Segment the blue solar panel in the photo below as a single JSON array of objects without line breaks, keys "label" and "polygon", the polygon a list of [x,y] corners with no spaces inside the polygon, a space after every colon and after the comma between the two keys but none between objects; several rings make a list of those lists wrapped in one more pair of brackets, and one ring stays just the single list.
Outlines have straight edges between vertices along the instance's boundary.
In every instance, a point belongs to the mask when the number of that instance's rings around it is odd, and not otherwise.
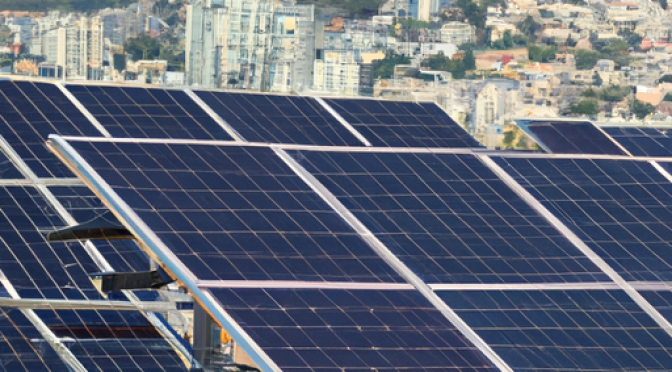
[{"label": "blue solar panel", "polygon": [[0,179],[21,179],[25,177],[9,159],[0,151]]},{"label": "blue solar panel", "polygon": [[667,130],[662,128],[658,129],[649,127],[603,127],[602,129],[634,156],[672,156],[672,138],[668,135]]},{"label": "blue solar panel", "polygon": [[439,292],[440,297],[464,319],[516,372],[549,371],[667,371],[672,365],[672,338],[651,319],[625,292],[618,290],[514,291],[461,291]]},{"label": "blue solar panel", "polygon": [[672,322],[672,293],[668,290],[663,291],[645,290],[640,290],[639,292],[658,312],[670,322]]},{"label": "blue solar panel", "polygon": [[399,281],[400,277],[367,244],[357,233],[292,171],[270,148],[231,146],[135,143],[73,142],[71,144],[96,171],[177,256],[201,279],[222,280],[315,280],[354,281]]},{"label": "blue solar panel", "polygon": [[227,132],[217,123],[183,91],[129,87],[98,86],[80,85],[66,85],[68,89],[107,130],[113,137],[148,138],[214,139],[225,140],[232,140]]},{"label": "blue solar panel", "polygon": [[303,144],[310,145],[360,146],[364,144],[359,140],[323,108],[315,99],[308,97],[227,93],[221,92],[195,91],[195,93],[247,141],[254,142]]},{"label": "blue solar panel", "polygon": [[39,177],[68,177],[73,175],[46,147],[45,142],[49,134],[96,136],[102,135],[82,114],[54,84],[42,83],[1,81],[0,86],[0,134]]},{"label": "blue solar panel", "polygon": [[672,184],[666,179],[649,163],[636,161],[537,158],[533,159],[513,158],[492,158],[547,208],[565,223],[615,270],[627,280],[672,280],[672,258],[669,253],[672,236]]},{"label": "blue solar panel", "polygon": [[534,121],[525,123],[521,123],[535,136],[541,147],[548,151],[553,153],[576,154],[596,154],[619,155],[627,155],[612,140],[599,129],[590,122],[558,121],[551,120],[547,121]]},{"label": "blue solar panel", "polygon": [[324,99],[331,107],[375,146],[382,147],[481,147],[482,145],[434,103],[425,103],[356,99]]},{"label": "blue solar panel", "polygon": [[477,158],[470,155],[395,153],[382,153],[310,152],[304,151],[293,156],[322,183],[378,237],[385,245],[417,274],[427,282],[452,283],[480,283],[567,282],[605,280],[606,276],[545,220],[533,210]]},{"label": "blue solar panel", "polygon": [[65,372],[69,371],[60,358],[26,317],[17,309],[10,309],[0,308],[0,371],[7,372]]},{"label": "blue solar panel", "polygon": [[274,290],[252,289],[211,289],[212,293],[221,303],[224,308],[277,364],[284,371],[487,371],[494,370],[484,356],[459,333],[452,324],[417,291],[278,289]]}]

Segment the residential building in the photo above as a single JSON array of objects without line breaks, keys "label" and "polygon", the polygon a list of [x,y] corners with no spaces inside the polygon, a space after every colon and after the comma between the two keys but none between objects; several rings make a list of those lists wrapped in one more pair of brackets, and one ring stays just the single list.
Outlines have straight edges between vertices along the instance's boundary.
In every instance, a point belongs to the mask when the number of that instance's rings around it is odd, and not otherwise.
[{"label": "residential building", "polygon": [[65,78],[73,78],[95,80],[101,80],[103,76],[104,53],[103,30],[103,25],[99,16],[89,18],[82,18],[72,24],[47,31],[41,38],[41,53],[45,56],[46,62],[64,67]]},{"label": "residential building", "polygon": [[324,51],[322,59],[315,59],[314,76],[314,89],[321,92],[351,96],[356,96],[359,92],[360,68],[360,64],[353,51]]},{"label": "residential building", "polygon": [[448,22],[441,27],[440,33],[441,37],[441,41],[445,43],[451,43],[459,46],[460,45],[466,43],[474,42],[476,39],[475,31],[475,27],[467,23],[457,22]]}]

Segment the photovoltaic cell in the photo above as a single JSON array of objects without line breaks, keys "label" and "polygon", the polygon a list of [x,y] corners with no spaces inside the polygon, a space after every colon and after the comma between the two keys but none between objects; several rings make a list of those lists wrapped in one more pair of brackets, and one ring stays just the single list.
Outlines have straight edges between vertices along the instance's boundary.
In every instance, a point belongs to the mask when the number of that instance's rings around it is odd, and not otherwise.
[{"label": "photovoltaic cell", "polygon": [[320,105],[315,99],[308,97],[272,95],[245,94],[221,92],[195,91],[198,96],[247,141],[252,142],[343,146],[364,146],[361,142]]},{"label": "photovoltaic cell", "polygon": [[626,155],[612,140],[599,129],[590,122],[558,121],[535,121],[524,124],[528,129],[536,138],[540,142],[540,146],[553,153],[574,154],[596,154],[619,155]]},{"label": "photovoltaic cell", "polygon": [[24,81],[1,81],[0,86],[0,134],[12,147],[38,177],[72,177],[72,173],[47,149],[45,143],[49,134],[96,136],[102,135],[82,114],[55,85],[46,83],[36,83]]},{"label": "photovoltaic cell", "polygon": [[0,151],[0,179],[21,179],[26,178],[9,159]]},{"label": "photovoltaic cell", "polygon": [[277,289],[273,290],[253,289],[210,289],[224,308],[277,364],[284,372],[313,371],[489,371],[494,370],[484,356],[434,307],[417,291]]},{"label": "photovoltaic cell", "polygon": [[602,129],[634,156],[650,156],[659,157],[672,156],[672,138],[668,135],[667,130],[648,127],[603,127]]},{"label": "photovoltaic cell", "polygon": [[70,144],[158,236],[200,279],[221,280],[270,280],[399,281],[400,277],[365,242],[354,230],[295,174],[270,148],[254,147],[202,145],[82,142],[75,141]]},{"label": "photovoltaic cell", "polygon": [[516,372],[551,371],[666,371],[672,364],[672,338],[651,319],[625,292],[618,290],[573,290],[569,291],[461,291],[439,292],[440,297],[464,319]]},{"label": "photovoltaic cell", "polygon": [[398,257],[425,281],[435,283],[482,283],[569,282],[607,280],[605,275],[585,256],[520,198],[477,158],[471,155],[396,153],[303,152],[292,154],[298,161],[336,196],[378,238]]},{"label": "photovoltaic cell", "polygon": [[395,101],[356,99],[324,99],[330,106],[375,146],[380,147],[481,147],[482,145],[434,103],[401,102]]},{"label": "photovoltaic cell", "polygon": [[67,85],[66,87],[107,130],[114,138],[163,138],[231,140],[232,139],[221,126],[214,121],[208,114],[183,91],[160,89],[150,89],[134,87],[97,86],[87,85]]},{"label": "photovoltaic cell", "polygon": [[672,322],[672,292],[668,291],[658,291],[640,290],[639,292],[659,313],[669,321]]},{"label": "photovoltaic cell", "polygon": [[7,372],[68,372],[69,370],[51,347],[27,318],[17,309],[0,308],[0,371]]},{"label": "photovoltaic cell", "polygon": [[562,159],[541,158],[529,159],[527,158],[492,158],[548,209],[565,223],[592,249],[626,280],[672,280],[672,258],[669,254],[672,237],[672,184],[647,162],[616,160]]}]

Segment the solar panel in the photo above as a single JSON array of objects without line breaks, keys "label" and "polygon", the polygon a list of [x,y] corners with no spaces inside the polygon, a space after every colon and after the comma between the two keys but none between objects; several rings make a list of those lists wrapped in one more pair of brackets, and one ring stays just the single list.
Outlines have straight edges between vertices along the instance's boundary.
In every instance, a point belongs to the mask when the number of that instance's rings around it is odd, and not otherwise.
[{"label": "solar panel", "polygon": [[355,99],[340,99],[324,99],[340,115],[375,146],[380,147],[481,147],[482,145],[434,103],[399,102],[395,101]]},{"label": "solar panel", "polygon": [[282,143],[316,145],[351,146],[360,146],[364,145],[352,133],[332,116],[314,99],[309,97],[247,94],[219,92],[198,91],[194,92],[248,142]]},{"label": "solar panel", "polygon": [[333,152],[303,151],[293,154],[295,158],[324,185],[378,238],[398,257],[426,282],[439,283],[482,283],[571,282],[605,280],[606,276],[557,231],[521,199],[476,157],[469,155],[418,153]]},{"label": "solar panel", "polygon": [[586,244],[603,258],[615,270],[627,280],[672,280],[672,257],[668,254],[672,237],[672,184],[647,162],[616,160],[568,159],[538,158],[529,158],[492,158],[548,209],[572,229]]},{"label": "solar panel", "polygon": [[439,292],[440,297],[459,314],[514,370],[519,372],[546,371],[626,371],[632,370],[665,371],[672,365],[672,338],[662,329],[622,290],[512,291],[461,291]]},{"label": "solar panel", "polygon": [[26,178],[9,159],[6,155],[0,152],[0,179],[21,179]]},{"label": "solar panel", "polygon": [[548,152],[554,153],[573,154],[597,154],[620,155],[628,155],[620,148],[606,135],[599,129],[590,122],[586,121],[581,122],[548,120],[550,121],[533,121],[525,123],[519,123],[524,128],[531,132],[538,144]]},{"label": "solar panel", "polygon": [[672,156],[672,137],[668,136],[666,129],[659,129],[648,127],[602,127],[602,129],[634,156],[653,156],[655,157]]},{"label": "solar panel", "polygon": [[668,320],[672,322],[672,292],[666,290],[662,291],[660,290],[656,291],[652,290],[640,290],[639,292],[660,314]]},{"label": "solar panel", "polygon": [[417,291],[285,289],[212,289],[211,291],[224,308],[277,364],[284,371],[487,371],[494,370],[484,356],[459,333],[452,324]]},{"label": "solar panel", "polygon": [[23,160],[38,177],[69,177],[73,174],[46,148],[45,143],[48,135],[55,133],[66,135],[102,136],[101,134],[83,115],[55,85],[44,83],[1,81],[0,86],[0,135],[7,141]]},{"label": "solar panel", "polygon": [[218,124],[195,102],[185,92],[177,90],[151,89],[132,87],[124,87],[81,85],[67,85],[66,87],[105,128],[113,137],[126,138],[171,138],[194,139],[211,139],[232,140],[226,131]]},{"label": "solar panel", "polygon": [[17,309],[0,308],[0,370],[4,372],[65,372],[69,370],[57,354],[43,338],[39,332],[25,316]]},{"label": "solar panel", "polygon": [[266,280],[399,281],[400,277],[367,244],[356,232],[293,172],[270,148],[260,147],[175,144],[94,142],[73,141],[71,145],[154,232],[161,240],[201,280]]}]

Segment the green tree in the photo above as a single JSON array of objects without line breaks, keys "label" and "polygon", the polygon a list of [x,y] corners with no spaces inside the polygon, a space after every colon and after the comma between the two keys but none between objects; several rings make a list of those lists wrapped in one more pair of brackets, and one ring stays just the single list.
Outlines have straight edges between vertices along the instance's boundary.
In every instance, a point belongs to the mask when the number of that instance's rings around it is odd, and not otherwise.
[{"label": "green tree", "polygon": [[404,55],[400,55],[394,52],[395,51],[388,50],[385,57],[381,60],[375,62],[373,66],[373,76],[381,78],[389,78],[393,76],[394,72],[394,66],[401,64],[408,64],[411,62],[410,58]]},{"label": "green tree", "polygon": [[641,101],[635,98],[630,103],[630,112],[640,119],[643,119],[655,111],[655,107],[649,103]]},{"label": "green tree", "polygon": [[626,43],[636,51],[641,51],[641,44],[643,40],[642,36],[629,29],[622,29],[617,33],[622,36]]},{"label": "green tree", "polygon": [[580,49],[574,51],[574,54],[576,62],[576,68],[579,70],[588,70],[593,68],[601,56],[599,52],[592,51]]},{"label": "green tree", "polygon": [[475,57],[473,52],[471,49],[467,49],[464,56],[463,61],[464,69],[468,71],[473,70],[476,68]]},{"label": "green tree", "polygon": [[580,96],[588,98],[598,98],[598,92],[597,92],[593,89],[589,87],[590,88],[588,88],[582,92],[581,92]]},{"label": "green tree", "polygon": [[554,59],[557,51],[557,47],[552,45],[548,46],[530,45],[528,48],[528,57],[530,61],[535,62],[548,62]]},{"label": "green tree", "polygon": [[599,71],[595,71],[592,78],[593,78],[593,85],[597,87],[599,87],[603,84],[603,80],[598,72]]},{"label": "green tree", "polygon": [[668,93],[664,96],[663,101],[669,102],[672,102],[672,93]]},{"label": "green tree", "polygon": [[527,36],[530,41],[534,42],[537,38],[537,33],[542,30],[542,25],[535,21],[531,15],[527,15],[525,19],[517,24],[517,28],[526,36]]},{"label": "green tree", "polygon": [[126,69],[126,55],[124,54],[119,54],[115,53],[114,55],[113,53],[113,68],[120,73]]},{"label": "green tree", "polygon": [[611,85],[604,88],[600,91],[599,98],[604,101],[610,102],[611,103],[615,103],[620,102],[629,94],[630,90],[628,87],[622,87],[615,85]]},{"label": "green tree", "polygon": [[583,99],[571,104],[570,107],[570,113],[577,115],[586,115],[590,116],[595,115],[599,112],[599,106],[597,101],[593,99]]},{"label": "green tree", "polygon": [[659,80],[660,83],[672,83],[672,74],[669,74],[662,76]]},{"label": "green tree", "polygon": [[461,9],[464,17],[468,20],[470,24],[474,26],[478,29],[484,29],[487,18],[487,7],[480,6],[475,2],[471,0],[457,0],[456,6]]},{"label": "green tree", "polygon": [[438,71],[444,71],[451,72],[452,76],[457,79],[464,78],[466,70],[465,65],[463,60],[457,59],[453,60],[449,58],[440,52],[436,55],[434,55],[426,59],[422,62],[422,66],[429,67],[433,70]]},{"label": "green tree", "polygon": [[161,43],[157,39],[153,38],[147,34],[141,34],[136,37],[128,39],[123,49],[129,54],[132,55],[134,61],[142,59],[158,59],[161,53],[162,47]]}]

